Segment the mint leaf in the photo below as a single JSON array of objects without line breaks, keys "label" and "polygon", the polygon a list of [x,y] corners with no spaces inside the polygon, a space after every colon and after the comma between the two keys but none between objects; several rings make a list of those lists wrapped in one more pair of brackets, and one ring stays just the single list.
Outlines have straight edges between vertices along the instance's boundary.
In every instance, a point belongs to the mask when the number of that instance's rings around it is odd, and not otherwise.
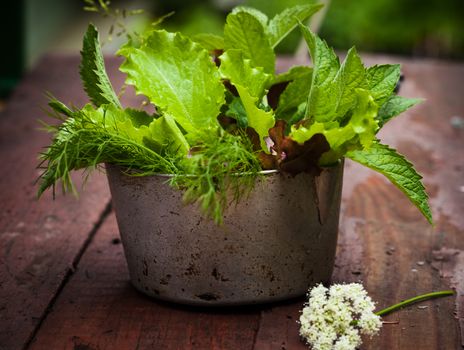
[{"label": "mint leaf", "polygon": [[126,58],[125,62],[121,65],[120,70],[128,75],[125,82],[134,86],[138,94],[143,94],[163,112],[169,115],[188,132],[194,132],[200,128],[214,128],[218,125],[216,118],[224,101],[224,88],[221,82],[219,73],[207,51],[180,34],[169,33],[164,31],[153,31],[142,44],[140,48],[126,46],[119,50],[118,54]]},{"label": "mint leaf", "polygon": [[89,23],[89,25],[83,41],[83,48],[81,52],[80,74],[84,87],[84,88],[93,104],[98,107],[104,104],[111,104],[117,107],[122,108],[118,98],[115,93],[106,72],[104,61],[99,42],[99,35],[96,27]]},{"label": "mint leaf", "polygon": [[240,85],[246,87],[251,95],[260,99],[261,99],[264,94],[266,85],[271,78],[271,74],[266,74],[261,67],[257,68],[253,67],[251,60],[245,58],[242,51],[232,49],[227,51],[219,57],[221,64],[219,70],[223,78],[229,80],[234,85]]},{"label": "mint leaf", "polygon": [[379,111],[377,116],[379,123],[381,127],[387,122],[394,117],[414,106],[422,101],[422,99],[411,98],[407,98],[395,95],[389,97],[387,101],[382,105]]},{"label": "mint leaf", "polygon": [[357,97],[355,90],[358,88],[366,88],[367,84],[365,70],[364,66],[355,48],[353,46],[348,52],[346,57],[339,70],[335,79],[334,83],[338,89],[338,93],[336,111],[336,117],[342,117],[355,105]]},{"label": "mint leaf", "polygon": [[309,94],[311,87],[312,73],[312,69],[308,67],[305,67],[306,69],[300,71],[298,76],[291,82],[287,86],[280,96],[276,113],[277,119],[281,119],[289,121],[297,111],[299,106],[306,101],[307,97]]},{"label": "mint leaf", "polygon": [[313,71],[311,88],[307,102],[306,118],[312,117],[321,122],[331,120],[336,109],[337,105],[338,89],[334,83],[334,80],[340,67],[339,61],[333,50],[328,47],[327,44],[300,22],[299,27],[308,46],[313,64]]},{"label": "mint leaf", "polygon": [[260,143],[262,148],[265,152],[269,152],[264,138],[268,136],[269,129],[273,127],[275,122],[274,116],[272,111],[265,111],[257,107],[258,98],[251,95],[247,88],[240,85],[236,85],[237,90],[241,99],[247,115],[248,126],[254,129],[258,134],[260,139]]},{"label": "mint leaf", "polygon": [[258,18],[248,12],[241,11],[228,15],[224,31],[224,44],[226,50],[233,49],[238,49],[242,51],[245,59],[250,59],[254,67],[263,67],[266,73],[274,74],[275,64],[275,54],[269,42],[266,29]]},{"label": "mint leaf", "polygon": [[274,48],[297,26],[299,21],[304,21],[310,17],[322,8],[324,4],[312,4],[310,5],[300,5],[285,9],[284,11],[274,17],[269,23],[268,29],[269,31],[269,39],[272,47]]},{"label": "mint leaf", "polygon": [[224,49],[224,41],[223,37],[214,34],[206,33],[201,33],[193,36],[192,39],[195,42],[201,45],[201,46],[209,51],[217,50],[221,50]]},{"label": "mint leaf", "polygon": [[431,211],[428,202],[428,196],[421,181],[422,176],[417,173],[412,164],[395,150],[386,145],[376,143],[368,150],[358,150],[350,152],[347,155],[349,158],[378,172],[384,175],[409,198],[412,203],[417,207],[431,224],[433,223]]},{"label": "mint leaf", "polygon": [[373,96],[376,102],[380,105],[384,103],[393,92],[399,80],[400,76],[400,65],[396,64],[392,65],[376,65],[368,68],[366,71],[368,83],[368,88]]}]

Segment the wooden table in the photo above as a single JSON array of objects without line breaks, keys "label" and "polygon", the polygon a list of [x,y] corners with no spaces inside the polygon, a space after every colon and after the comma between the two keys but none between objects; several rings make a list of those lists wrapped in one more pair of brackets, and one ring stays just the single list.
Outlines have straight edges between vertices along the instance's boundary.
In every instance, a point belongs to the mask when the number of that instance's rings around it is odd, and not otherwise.
[{"label": "wooden table", "polygon": [[[273,305],[214,310],[183,307],[149,299],[131,287],[105,178],[102,174],[95,174],[78,200],[70,196],[58,195],[54,202],[48,192],[39,202],[36,198],[37,154],[48,142],[48,135],[39,131],[37,120],[45,117],[41,109],[47,103],[43,91],[52,91],[59,99],[81,106],[86,100],[77,75],[78,57],[48,56],[26,77],[8,101],[6,110],[0,115],[0,153],[1,159],[0,194],[0,349],[73,349],[77,350],[112,349],[308,349],[299,339],[297,321],[304,298]],[[387,124],[380,136],[413,161],[422,174],[430,195],[436,226],[432,228],[399,191],[381,176],[349,162],[346,166],[340,233],[334,282],[362,281],[380,308],[421,293],[455,287],[457,296],[425,302],[388,316],[379,336],[365,342],[362,349],[462,349],[464,342],[464,91],[464,64],[429,60],[411,60],[395,57],[366,56],[368,62],[402,62],[405,79],[400,94],[410,97],[424,97],[426,102]],[[117,87],[122,83],[122,76],[115,73],[118,62],[110,59],[109,69]],[[281,60],[280,66],[289,65],[289,60]],[[129,96],[124,103],[134,102]]]}]

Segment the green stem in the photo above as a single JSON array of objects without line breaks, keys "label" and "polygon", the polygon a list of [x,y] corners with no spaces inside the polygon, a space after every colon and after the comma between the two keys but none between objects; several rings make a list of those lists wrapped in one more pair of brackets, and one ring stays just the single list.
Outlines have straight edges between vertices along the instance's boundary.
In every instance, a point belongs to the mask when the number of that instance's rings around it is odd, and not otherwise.
[{"label": "green stem", "polygon": [[383,316],[397,310],[401,308],[415,303],[434,298],[442,297],[452,295],[454,294],[454,291],[448,290],[444,291],[435,292],[424,294],[408,299],[396,304],[386,308],[377,312],[376,311],[376,315],[381,316]]}]

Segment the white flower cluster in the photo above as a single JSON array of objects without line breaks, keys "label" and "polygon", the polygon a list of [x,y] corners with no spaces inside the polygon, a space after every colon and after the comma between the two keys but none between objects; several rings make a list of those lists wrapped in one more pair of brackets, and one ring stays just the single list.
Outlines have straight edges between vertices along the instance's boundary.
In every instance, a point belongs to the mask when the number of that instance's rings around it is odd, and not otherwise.
[{"label": "white flower cluster", "polygon": [[361,284],[357,283],[349,284],[336,284],[327,289],[321,283],[310,291],[308,303],[303,309],[300,319],[300,334],[314,350],[352,350],[361,345],[361,334],[374,335],[378,332],[382,324],[379,317],[374,312],[375,305]]}]

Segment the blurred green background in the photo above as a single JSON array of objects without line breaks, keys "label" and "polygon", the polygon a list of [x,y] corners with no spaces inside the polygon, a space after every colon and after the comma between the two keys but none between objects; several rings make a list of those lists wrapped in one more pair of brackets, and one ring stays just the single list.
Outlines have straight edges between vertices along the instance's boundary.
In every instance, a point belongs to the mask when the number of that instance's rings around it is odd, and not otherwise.
[{"label": "blurred green background", "polygon": [[[318,29],[321,36],[337,49],[343,50],[355,45],[359,51],[397,54],[418,57],[435,57],[449,59],[464,59],[464,0],[327,0],[329,4]],[[82,35],[89,20],[95,23],[101,28],[110,28],[110,20],[82,10],[83,0],[17,0],[7,2],[2,7],[0,26],[3,34],[2,56],[0,54],[0,95],[5,95],[11,90],[26,70],[32,67],[42,54],[53,52],[77,54],[80,48]],[[289,6],[314,2],[310,0],[136,0],[129,1],[114,0],[111,6],[128,9],[141,8],[146,10],[144,14],[133,19],[130,25],[142,29],[157,17],[175,10],[175,15],[167,19],[163,24],[168,30],[180,30],[190,35],[201,32],[221,33],[226,13],[233,7],[240,4],[256,7],[266,13],[270,17]],[[289,39],[280,44],[278,49],[282,53],[293,53],[301,39],[296,31]],[[112,53],[119,44],[118,39],[112,44],[105,46],[105,53]]]}]

